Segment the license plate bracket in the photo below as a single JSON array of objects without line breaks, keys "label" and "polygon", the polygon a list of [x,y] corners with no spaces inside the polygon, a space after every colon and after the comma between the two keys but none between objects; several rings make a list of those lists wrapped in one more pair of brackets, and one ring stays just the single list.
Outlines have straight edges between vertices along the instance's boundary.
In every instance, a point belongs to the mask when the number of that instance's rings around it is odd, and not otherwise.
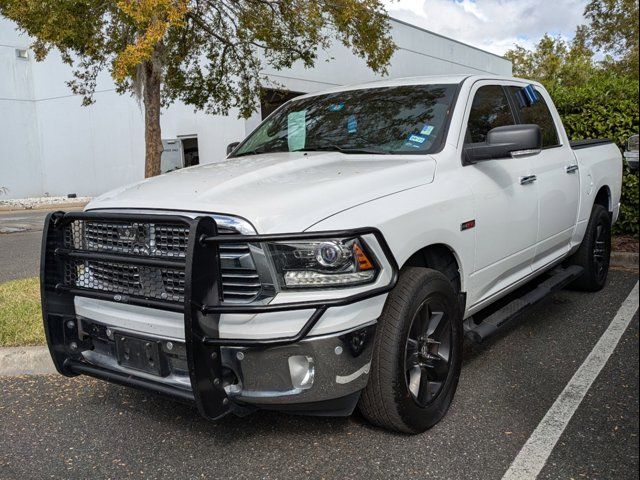
[{"label": "license plate bracket", "polygon": [[115,338],[117,362],[120,366],[137,370],[150,374],[158,376],[166,376],[167,372],[166,358],[162,353],[159,341],[134,337],[116,333]]}]

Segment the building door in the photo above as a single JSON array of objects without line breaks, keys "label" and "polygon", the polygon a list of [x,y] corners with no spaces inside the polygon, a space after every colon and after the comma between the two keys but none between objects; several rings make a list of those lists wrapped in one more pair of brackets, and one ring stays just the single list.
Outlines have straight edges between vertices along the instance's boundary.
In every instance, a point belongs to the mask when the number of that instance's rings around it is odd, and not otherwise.
[{"label": "building door", "polygon": [[177,139],[172,138],[168,139],[162,139],[163,149],[161,157],[161,173],[166,173],[183,167],[183,160],[182,143]]},{"label": "building door", "polygon": [[196,135],[190,135],[186,136],[179,136],[178,138],[162,139],[163,147],[163,152],[161,158],[161,173],[166,173],[175,170],[199,164],[198,140]]},{"label": "building door", "polygon": [[200,163],[199,161],[198,140],[196,135],[191,136],[180,136],[179,138],[182,144],[183,158],[183,166],[186,167],[197,165]]}]

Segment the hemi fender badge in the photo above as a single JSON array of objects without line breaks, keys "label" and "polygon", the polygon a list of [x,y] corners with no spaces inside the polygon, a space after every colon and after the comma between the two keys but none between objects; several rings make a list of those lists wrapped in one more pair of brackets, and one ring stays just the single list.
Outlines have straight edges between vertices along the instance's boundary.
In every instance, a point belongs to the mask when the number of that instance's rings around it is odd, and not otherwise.
[{"label": "hemi fender badge", "polygon": [[461,231],[467,230],[475,227],[476,223],[475,219],[473,220],[467,221],[462,223],[461,226]]}]

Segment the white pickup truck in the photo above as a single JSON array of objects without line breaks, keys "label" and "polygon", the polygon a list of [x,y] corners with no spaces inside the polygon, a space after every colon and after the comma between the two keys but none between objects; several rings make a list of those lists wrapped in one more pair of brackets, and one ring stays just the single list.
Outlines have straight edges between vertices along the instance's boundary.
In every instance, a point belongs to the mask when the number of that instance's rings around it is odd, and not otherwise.
[{"label": "white pickup truck", "polygon": [[84,374],[190,401],[209,419],[267,409],[319,415],[350,415],[356,406],[373,424],[397,431],[420,433],[446,415],[460,376],[463,336],[479,342],[501,329],[527,307],[564,285],[594,292],[605,285],[609,263],[611,226],[618,216],[623,159],[617,146],[606,140],[570,142],[549,96],[541,85],[524,80],[484,76],[439,76],[379,82],[335,89],[298,97],[280,107],[240,144],[231,144],[228,158],[145,180],[98,197],[83,212],[50,214],[45,228],[41,274],[44,322],[51,355],[59,372],[68,376]]}]

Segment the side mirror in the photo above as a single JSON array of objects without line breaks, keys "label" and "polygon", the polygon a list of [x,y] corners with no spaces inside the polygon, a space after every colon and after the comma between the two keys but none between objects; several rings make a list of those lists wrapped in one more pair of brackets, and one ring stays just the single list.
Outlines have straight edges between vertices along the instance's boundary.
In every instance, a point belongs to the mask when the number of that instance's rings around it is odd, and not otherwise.
[{"label": "side mirror", "polygon": [[227,146],[226,151],[227,155],[231,154],[240,143],[241,142],[232,142]]},{"label": "side mirror", "polygon": [[629,138],[626,143],[626,148],[624,154],[625,159],[628,166],[631,170],[638,170],[639,166],[639,135],[637,134]]},{"label": "side mirror", "polygon": [[497,127],[489,131],[485,142],[477,143],[471,143],[464,146],[463,153],[464,165],[473,164],[477,162],[498,159],[504,159],[526,155],[531,155],[539,153],[542,147],[542,136],[540,126],[532,124],[525,124],[521,125],[513,125]]}]

